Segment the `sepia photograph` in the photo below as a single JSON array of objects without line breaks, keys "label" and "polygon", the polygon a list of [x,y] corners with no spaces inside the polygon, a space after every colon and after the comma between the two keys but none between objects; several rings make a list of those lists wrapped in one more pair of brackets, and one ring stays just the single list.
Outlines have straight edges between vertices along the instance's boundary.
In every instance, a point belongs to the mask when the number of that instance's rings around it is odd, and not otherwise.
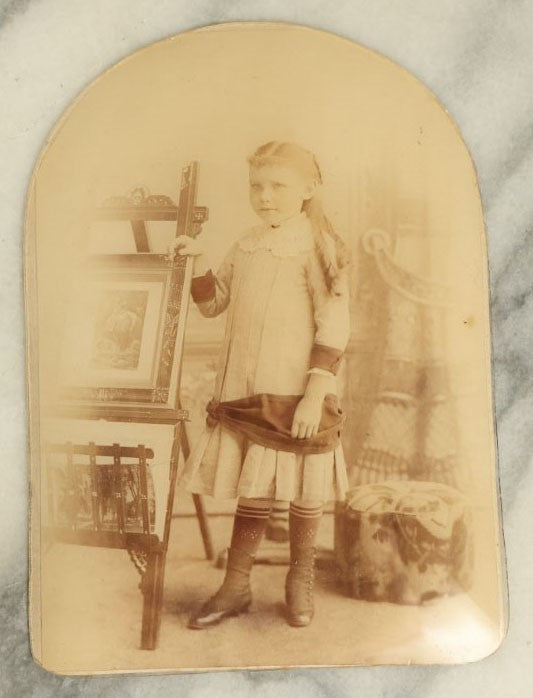
[{"label": "sepia photograph", "polygon": [[214,25],[171,37],[130,55],[89,85],[64,114],[41,153],[30,184],[25,231],[25,277],[32,492],[31,529],[30,631],[33,656],[46,670],[67,675],[121,672],[467,663],[487,657],[502,644],[507,620],[492,392],[486,234],[474,165],[455,123],[430,91],[409,72],[373,51],[329,33],[292,24],[245,22]]}]

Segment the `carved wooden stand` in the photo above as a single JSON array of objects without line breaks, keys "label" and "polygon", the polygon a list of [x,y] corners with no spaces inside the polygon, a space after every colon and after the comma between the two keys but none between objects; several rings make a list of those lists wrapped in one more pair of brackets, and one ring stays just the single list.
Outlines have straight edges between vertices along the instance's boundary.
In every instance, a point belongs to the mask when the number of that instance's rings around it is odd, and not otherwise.
[{"label": "carved wooden stand", "polygon": [[[165,567],[173,509],[180,449],[187,455],[189,446],[184,426],[189,414],[182,409],[177,391],[172,405],[164,409],[151,409],[150,404],[129,405],[103,404],[67,405],[57,410],[59,414],[80,419],[104,419],[108,421],[174,425],[165,519],[162,538],[155,534],[150,506],[147,459],[155,457],[153,450],[144,446],[128,447],[118,444],[108,445],[63,443],[45,445],[47,473],[50,479],[48,509],[52,513],[47,532],[52,541],[127,550],[133,563],[141,575],[140,587],[143,597],[141,649],[156,649],[160,629]],[[149,196],[143,188],[137,188],[128,196],[109,199],[96,211],[99,220],[125,220],[130,221],[138,253],[150,252],[145,221],[177,221],[176,236],[184,234],[195,236],[208,215],[208,208],[195,206],[197,171],[197,163],[192,163],[183,169],[178,207],[166,196]],[[214,553],[202,500],[198,494],[193,496],[206,556],[213,560]],[[129,504],[136,507],[134,516],[126,509],[128,497],[124,478],[131,478]],[[62,487],[54,490],[53,477],[63,477]],[[61,506],[49,499],[60,495],[62,499]],[[60,458],[65,466],[61,472],[57,468]],[[74,456],[84,462],[74,464]],[[189,294],[189,288],[183,287],[183,294]],[[54,518],[54,511],[62,513]]]}]

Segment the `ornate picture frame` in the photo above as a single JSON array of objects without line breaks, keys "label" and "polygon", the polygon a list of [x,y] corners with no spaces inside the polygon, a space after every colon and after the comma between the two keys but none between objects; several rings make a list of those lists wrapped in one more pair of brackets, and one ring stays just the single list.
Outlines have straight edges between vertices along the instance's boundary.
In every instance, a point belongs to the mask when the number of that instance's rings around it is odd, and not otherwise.
[{"label": "ornate picture frame", "polygon": [[90,258],[87,269],[71,300],[66,333],[64,337],[61,374],[58,378],[57,413],[112,420],[174,422],[182,416],[178,400],[179,378],[191,272],[185,258],[170,260],[165,254],[134,254],[96,255]]}]

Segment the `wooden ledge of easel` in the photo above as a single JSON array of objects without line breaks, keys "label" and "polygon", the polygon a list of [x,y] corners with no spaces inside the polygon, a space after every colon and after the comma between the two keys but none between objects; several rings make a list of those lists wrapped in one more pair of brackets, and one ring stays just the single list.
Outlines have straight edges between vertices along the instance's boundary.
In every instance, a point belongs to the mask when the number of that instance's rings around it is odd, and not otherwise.
[{"label": "wooden ledge of easel", "polygon": [[103,420],[115,422],[132,422],[174,425],[180,422],[189,421],[189,412],[183,409],[161,408],[151,408],[147,406],[133,406],[93,405],[70,405],[59,404],[50,406],[47,410],[47,415],[55,417],[71,418],[72,419]]},{"label": "wooden ledge of easel", "polygon": [[[95,216],[97,220],[107,220],[148,221],[176,221],[178,214],[178,206],[136,206],[134,205],[121,207],[103,206],[96,209]],[[193,222],[198,223],[204,223],[208,218],[208,208],[203,206],[195,206],[193,210]]]}]

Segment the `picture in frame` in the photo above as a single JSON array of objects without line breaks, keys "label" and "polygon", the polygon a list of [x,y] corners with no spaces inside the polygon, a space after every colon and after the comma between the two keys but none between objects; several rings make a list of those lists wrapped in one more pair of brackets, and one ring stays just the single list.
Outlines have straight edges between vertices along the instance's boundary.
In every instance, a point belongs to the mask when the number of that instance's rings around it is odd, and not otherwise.
[{"label": "picture in frame", "polygon": [[178,399],[180,364],[187,310],[190,269],[185,258],[170,259],[164,254],[140,253],[92,256],[87,264],[80,284],[70,303],[62,352],[61,372],[58,378],[58,412],[80,416],[104,417],[108,419],[129,419],[137,421],[156,418],[158,422],[172,421],[179,414]]}]

